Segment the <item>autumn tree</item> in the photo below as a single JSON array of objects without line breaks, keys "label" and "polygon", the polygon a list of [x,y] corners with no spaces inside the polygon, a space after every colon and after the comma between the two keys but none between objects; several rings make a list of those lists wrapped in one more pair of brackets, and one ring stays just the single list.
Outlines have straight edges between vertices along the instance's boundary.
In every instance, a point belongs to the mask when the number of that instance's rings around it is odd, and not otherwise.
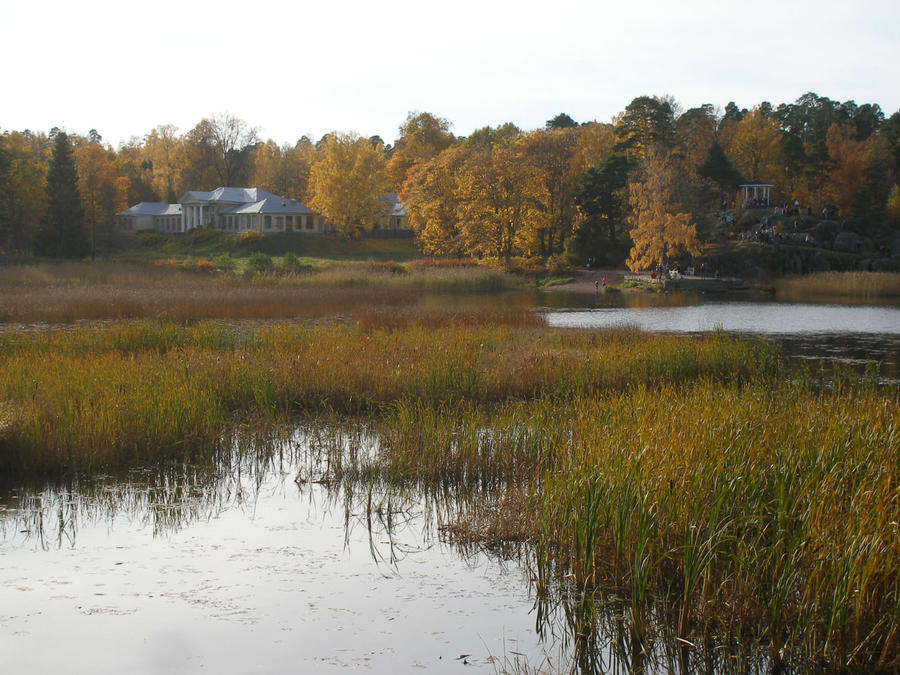
[{"label": "autumn tree", "polygon": [[89,248],[84,223],[84,216],[77,184],[77,176],[72,146],[66,133],[58,130],[54,136],[54,146],[47,178],[47,209],[35,239],[35,252],[39,255],[61,258],[78,258],[85,255]]},{"label": "autumn tree", "polygon": [[409,112],[406,121],[399,128],[400,135],[395,142],[391,156],[387,166],[387,173],[392,186],[397,190],[402,185],[408,171],[415,163],[427,161],[435,157],[454,142],[454,137],[450,130],[451,125],[449,121],[426,112]]},{"label": "autumn tree", "polygon": [[508,266],[513,255],[537,255],[540,249],[539,232],[547,226],[547,189],[540,171],[526,162],[511,148],[499,148],[492,151],[485,149],[473,152],[460,172],[456,196],[459,204],[460,242],[466,253],[478,256],[496,257],[504,260]]},{"label": "autumn tree", "polygon": [[181,192],[186,191],[181,175],[184,162],[184,143],[177,133],[177,127],[171,124],[155,126],[143,141],[143,158],[144,168],[150,171],[152,184],[155,192],[166,203],[174,203],[179,197]]},{"label": "autumn tree", "polygon": [[538,130],[524,136],[518,141],[517,148],[525,160],[542,174],[547,196],[546,209],[546,227],[537,232],[539,254],[544,257],[562,250],[565,240],[571,235],[577,214],[574,199],[574,192],[579,171],[576,153],[576,133],[572,127],[560,126],[551,130]]},{"label": "autumn tree", "polygon": [[326,218],[329,223],[345,236],[356,236],[376,224],[383,223],[387,216],[385,197],[388,186],[385,170],[385,159],[382,145],[373,147],[368,140],[357,135],[333,133],[325,143],[320,158],[311,168],[309,186],[309,207]]},{"label": "autumn tree", "polygon": [[865,142],[856,140],[854,128],[848,125],[832,124],[827,133],[826,142],[831,163],[826,175],[823,195],[826,200],[837,205],[844,216],[849,215],[854,194],[861,186],[868,160],[868,150]]},{"label": "autumn tree", "polygon": [[629,186],[629,204],[632,212],[629,217],[630,233],[633,245],[626,263],[632,271],[648,269],[657,264],[665,266],[671,258],[682,254],[697,255],[700,251],[699,239],[690,215],[682,212],[672,192],[675,179],[673,163],[670,157],[657,150],[649,154],[643,168],[643,175]]},{"label": "autumn tree", "polygon": [[774,182],[780,178],[782,173],[780,134],[776,121],[765,117],[756,107],[747,113],[736,126],[727,154],[732,164],[745,178],[756,181],[767,180]]},{"label": "autumn tree", "polygon": [[465,143],[470,149],[489,150],[503,148],[508,148],[514,145],[522,135],[522,132],[514,123],[508,122],[496,127],[487,126],[475,130],[466,138]]},{"label": "autumn tree", "polygon": [[28,134],[13,132],[0,135],[0,251],[26,254],[31,252],[33,240],[41,222],[47,204],[46,185],[47,169],[40,154],[36,155]]},{"label": "autumn tree", "polygon": [[164,194],[157,192],[154,186],[154,179],[152,162],[146,157],[142,141],[133,136],[129,141],[119,147],[113,160],[118,175],[124,177],[127,181],[127,201],[131,204],[144,201],[149,202],[158,202],[163,200]]},{"label": "autumn tree", "polygon": [[84,222],[89,236],[91,258],[95,258],[98,242],[108,251],[109,238],[113,230],[114,218],[116,213],[127,208],[128,183],[126,178],[118,176],[111,157],[112,150],[102,147],[98,139],[90,142],[79,144],[75,149],[75,159],[77,175],[77,182],[84,218]]},{"label": "autumn tree", "polygon": [[399,196],[406,209],[409,224],[415,232],[424,253],[435,255],[455,254],[459,255],[465,253],[460,238],[457,195],[458,183],[457,178],[469,153],[463,145],[453,145],[429,161],[416,163],[409,171]]},{"label": "autumn tree", "polygon": [[579,173],[598,165],[614,152],[614,148],[618,141],[613,125],[596,122],[591,122],[578,128],[576,139],[576,146],[577,168]]}]

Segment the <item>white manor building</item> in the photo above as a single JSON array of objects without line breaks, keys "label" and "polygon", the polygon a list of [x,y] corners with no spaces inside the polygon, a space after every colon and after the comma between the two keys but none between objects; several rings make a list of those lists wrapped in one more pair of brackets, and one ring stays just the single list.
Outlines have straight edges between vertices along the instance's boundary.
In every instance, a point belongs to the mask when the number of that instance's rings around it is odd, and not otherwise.
[{"label": "white manor building", "polygon": [[236,233],[253,230],[263,233],[296,232],[311,234],[331,231],[322,218],[295,200],[283,198],[258,188],[241,188],[221,187],[211,192],[191,191],[182,196],[177,204],[142,202],[116,215],[117,230],[124,232],[135,232],[149,230],[165,233],[182,233],[190,230],[209,226],[229,232]]}]

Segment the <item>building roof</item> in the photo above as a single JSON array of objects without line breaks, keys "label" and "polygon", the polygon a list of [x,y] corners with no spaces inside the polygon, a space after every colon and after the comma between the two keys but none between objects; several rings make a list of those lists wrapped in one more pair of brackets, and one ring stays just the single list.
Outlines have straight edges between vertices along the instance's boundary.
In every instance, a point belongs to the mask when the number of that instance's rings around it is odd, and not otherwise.
[{"label": "building roof", "polygon": [[[224,210],[220,212],[221,215],[250,214],[298,215],[310,215],[312,212],[304,205],[295,200],[270,195],[258,201],[251,203],[240,204]],[[271,194],[261,190],[259,192],[263,194]]]},{"label": "building roof", "polygon": [[198,191],[189,191],[178,201],[182,203],[193,202],[223,203],[240,204],[254,203],[269,198],[279,198],[275,195],[259,188],[246,188],[220,187],[210,192]]},{"label": "building roof", "polygon": [[752,181],[740,184],[739,187],[773,187],[773,184],[763,182]]},{"label": "building roof", "polygon": [[182,213],[182,208],[180,204],[172,204],[152,202],[141,202],[115,215],[120,216],[130,216],[134,217],[139,216],[180,216]]}]

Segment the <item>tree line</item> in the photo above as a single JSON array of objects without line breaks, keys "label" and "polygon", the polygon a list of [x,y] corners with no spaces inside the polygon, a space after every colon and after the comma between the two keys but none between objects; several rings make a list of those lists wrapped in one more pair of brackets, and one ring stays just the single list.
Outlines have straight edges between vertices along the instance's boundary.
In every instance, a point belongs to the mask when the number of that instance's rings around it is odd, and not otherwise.
[{"label": "tree line", "polygon": [[79,258],[105,249],[116,213],[139,201],[174,202],[187,190],[211,190],[219,186],[253,186],[304,202],[346,236],[354,236],[385,219],[384,194],[398,192],[425,253],[499,258],[567,256],[571,261],[626,262],[636,269],[681,253],[696,253],[724,210],[736,207],[737,185],[750,180],[771,183],[774,196],[816,211],[831,206],[861,234],[883,244],[900,224],[900,110],[887,118],[877,104],[840,102],[808,92],[792,103],[774,106],[766,101],[748,110],[730,103],[722,110],[710,104],[684,110],[671,97],[639,96],[609,123],[576,121],[562,112],[539,129],[523,130],[510,123],[478,129],[467,137],[454,136],[449,121],[428,112],[410,112],[392,146],[380,138],[333,132],[316,141],[303,137],[291,146],[260,140],[258,130],[230,114],[210,116],[182,135],[173,125],[163,125],[114,149],[93,129],[85,137],[54,129],[49,132],[7,131],[0,135],[0,253]]}]

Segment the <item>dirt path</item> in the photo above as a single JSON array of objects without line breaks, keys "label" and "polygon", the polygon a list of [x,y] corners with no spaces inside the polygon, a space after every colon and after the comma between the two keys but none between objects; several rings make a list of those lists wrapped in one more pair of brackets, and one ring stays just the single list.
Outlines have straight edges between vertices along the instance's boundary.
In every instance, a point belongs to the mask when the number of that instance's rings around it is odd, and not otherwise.
[{"label": "dirt path", "polygon": [[604,276],[609,284],[617,284],[622,282],[626,274],[631,274],[627,270],[621,269],[599,269],[597,270],[577,270],[575,279],[568,283],[550,287],[548,290],[554,290],[578,293],[596,293],[595,281],[602,283]]}]

